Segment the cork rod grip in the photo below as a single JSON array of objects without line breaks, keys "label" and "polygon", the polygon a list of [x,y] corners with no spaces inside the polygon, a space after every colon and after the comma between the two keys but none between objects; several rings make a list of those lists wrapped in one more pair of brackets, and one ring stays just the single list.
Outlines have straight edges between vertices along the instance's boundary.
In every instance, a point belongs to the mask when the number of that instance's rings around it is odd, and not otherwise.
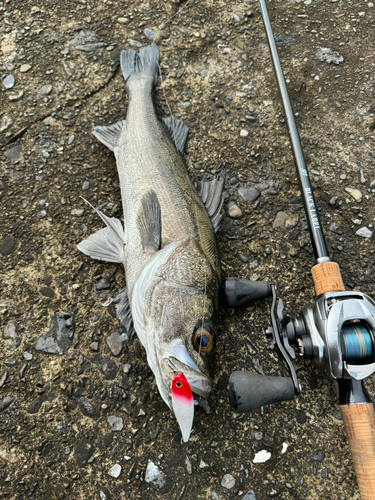
[{"label": "cork rod grip", "polygon": [[342,279],[339,266],[337,263],[330,261],[317,264],[312,267],[311,271],[314,283],[316,294],[318,296],[324,293],[334,291],[344,291],[345,287]]},{"label": "cork rod grip", "polygon": [[375,416],[373,404],[369,403],[363,404],[341,405],[341,410],[349,444],[351,451],[357,480],[361,496],[361,500],[375,500]]}]

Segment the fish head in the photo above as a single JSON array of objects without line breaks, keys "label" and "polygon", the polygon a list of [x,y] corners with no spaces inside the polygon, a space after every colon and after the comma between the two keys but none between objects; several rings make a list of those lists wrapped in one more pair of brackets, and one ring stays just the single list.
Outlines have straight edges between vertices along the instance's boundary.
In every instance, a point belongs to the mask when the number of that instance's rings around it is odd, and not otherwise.
[{"label": "fish head", "polygon": [[[165,402],[172,408],[171,384],[176,374],[183,373],[193,393],[208,399],[211,389],[211,379],[217,334],[215,324],[217,313],[220,278],[213,270],[195,238],[188,238],[180,242],[174,242],[157,253],[146,266],[135,286],[132,301],[132,309],[135,328],[146,350],[148,363],[155,375],[159,391]],[[142,324],[138,319],[142,317]]]}]

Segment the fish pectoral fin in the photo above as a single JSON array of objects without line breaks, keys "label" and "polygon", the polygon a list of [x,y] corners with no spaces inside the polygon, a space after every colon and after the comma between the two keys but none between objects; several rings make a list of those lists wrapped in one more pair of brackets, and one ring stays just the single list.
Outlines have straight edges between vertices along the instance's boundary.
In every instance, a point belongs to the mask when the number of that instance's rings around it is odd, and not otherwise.
[{"label": "fish pectoral fin", "polygon": [[80,251],[93,258],[106,261],[124,263],[125,232],[123,225],[119,219],[113,217],[109,217],[91,205],[88,201],[83,198],[84,201],[89,204],[107,226],[92,234],[85,240],[79,243],[77,247]]},{"label": "fish pectoral fin", "polygon": [[121,326],[125,328],[130,338],[133,338],[136,332],[134,328],[132,315],[126,285],[123,285],[119,290],[116,296],[113,301],[115,305],[116,314]]},{"label": "fish pectoral fin", "polygon": [[204,205],[211,219],[212,224],[216,233],[219,228],[220,222],[223,215],[220,213],[224,200],[223,188],[224,184],[224,178],[216,178],[210,181],[200,181],[195,184],[198,193],[201,198]]},{"label": "fish pectoral fin", "polygon": [[109,126],[98,126],[93,129],[93,133],[97,139],[105,145],[113,152],[118,138],[125,123],[125,120],[123,120]]},{"label": "fish pectoral fin", "polygon": [[174,144],[179,152],[183,154],[187,139],[189,129],[185,122],[177,119],[173,117],[169,117],[167,118],[163,118],[162,120]]},{"label": "fish pectoral fin", "polygon": [[120,245],[112,230],[108,227],[105,227],[92,234],[86,239],[79,243],[77,247],[81,252],[95,259],[111,262],[123,262],[124,245]]},{"label": "fish pectoral fin", "polygon": [[161,239],[161,210],[159,201],[156,194],[153,190],[149,190],[142,198],[141,206],[137,218],[137,223],[142,243],[143,251],[149,251],[156,252],[160,249]]}]

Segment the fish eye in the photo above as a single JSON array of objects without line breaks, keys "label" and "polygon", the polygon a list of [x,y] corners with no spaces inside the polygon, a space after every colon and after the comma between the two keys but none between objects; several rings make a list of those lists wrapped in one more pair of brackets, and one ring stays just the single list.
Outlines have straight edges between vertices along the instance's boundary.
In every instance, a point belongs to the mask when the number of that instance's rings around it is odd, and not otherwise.
[{"label": "fish eye", "polygon": [[193,335],[193,344],[196,350],[203,352],[209,352],[213,349],[214,345],[214,338],[212,334],[206,329],[202,327],[197,329]]}]

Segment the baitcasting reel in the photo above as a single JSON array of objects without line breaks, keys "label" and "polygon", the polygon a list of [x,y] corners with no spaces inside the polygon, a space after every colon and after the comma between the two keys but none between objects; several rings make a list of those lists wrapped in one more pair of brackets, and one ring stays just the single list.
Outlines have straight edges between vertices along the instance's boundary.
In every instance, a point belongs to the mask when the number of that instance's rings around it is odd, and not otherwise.
[{"label": "baitcasting reel", "polygon": [[276,287],[272,285],[271,327],[267,329],[266,336],[274,340],[289,370],[290,377],[263,376],[245,371],[235,371],[229,378],[229,396],[232,407],[239,412],[247,412],[268,404],[289,400],[301,392],[292,360],[296,358],[295,346],[299,356],[311,360],[323,369],[326,375],[339,381],[340,393],[340,404],[354,403],[353,399],[364,402],[369,401],[363,392],[361,381],[375,372],[375,303],[371,298],[360,292],[344,291],[332,291],[321,294],[315,303],[305,306],[298,317],[293,319],[287,315],[283,316],[283,303],[280,298],[276,306]]}]

